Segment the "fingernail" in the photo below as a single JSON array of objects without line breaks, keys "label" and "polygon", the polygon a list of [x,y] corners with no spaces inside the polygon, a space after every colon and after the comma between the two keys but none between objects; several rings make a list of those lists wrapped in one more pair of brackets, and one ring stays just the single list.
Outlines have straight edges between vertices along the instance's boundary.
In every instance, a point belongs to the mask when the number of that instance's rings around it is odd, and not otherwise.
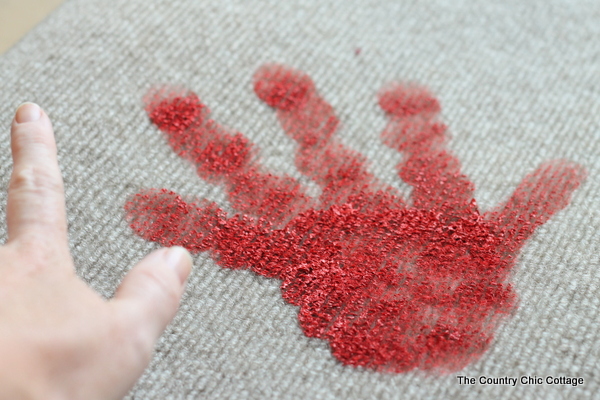
[{"label": "fingernail", "polygon": [[36,103],[27,102],[22,104],[17,108],[15,116],[15,122],[20,123],[34,122],[40,119],[41,113],[41,109]]},{"label": "fingernail", "polygon": [[184,248],[179,246],[175,246],[168,249],[165,256],[167,266],[172,269],[176,272],[182,285],[186,281],[190,273],[192,264],[192,259],[188,251]]}]

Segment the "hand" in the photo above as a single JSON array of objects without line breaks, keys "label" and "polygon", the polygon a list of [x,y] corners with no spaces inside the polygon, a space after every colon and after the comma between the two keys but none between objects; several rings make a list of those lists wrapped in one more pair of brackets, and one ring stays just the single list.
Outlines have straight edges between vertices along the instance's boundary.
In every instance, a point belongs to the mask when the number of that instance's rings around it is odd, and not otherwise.
[{"label": "hand", "polygon": [[440,103],[427,89],[412,85],[391,84],[379,93],[379,104],[389,120],[381,135],[384,143],[404,155],[397,167],[398,176],[413,188],[408,199],[370,173],[365,156],[343,144],[337,134],[340,120],[306,73],[281,65],[264,65],[254,75],[255,95],[275,109],[283,131],[296,142],[296,169],[322,188],[319,198],[312,198],[296,178],[271,174],[259,161],[257,146],[242,134],[229,129],[212,119],[208,108],[195,93],[164,89],[147,96],[147,112],[175,152],[195,165],[198,175],[204,180],[222,185],[232,208],[240,214],[231,217],[215,203],[194,199],[188,200],[166,189],[150,189],[136,195],[125,205],[131,226],[143,238],[167,245],[181,245],[194,252],[207,251],[220,266],[235,269],[248,268],[263,276],[280,279],[283,299],[299,307],[298,321],[306,336],[328,340],[333,355],[344,364],[400,373],[416,368],[442,372],[456,371],[479,358],[489,347],[499,323],[516,308],[516,294],[509,278],[521,247],[540,225],[568,205],[572,194],[586,177],[585,167],[565,160],[549,160],[525,177],[505,203],[483,214],[476,205],[473,183],[461,171],[460,160],[449,151],[446,125],[439,120]]},{"label": "hand", "polygon": [[118,399],[127,394],[150,360],[155,342],[175,315],[192,263],[188,252],[180,247],[157,250],[141,261],[125,278],[113,299],[106,301],[77,277],[68,246],[63,184],[57,161],[56,146],[49,116],[35,104],[27,103],[18,108],[12,127],[11,143],[14,165],[9,185],[7,211],[8,241],[0,250],[0,399]]}]

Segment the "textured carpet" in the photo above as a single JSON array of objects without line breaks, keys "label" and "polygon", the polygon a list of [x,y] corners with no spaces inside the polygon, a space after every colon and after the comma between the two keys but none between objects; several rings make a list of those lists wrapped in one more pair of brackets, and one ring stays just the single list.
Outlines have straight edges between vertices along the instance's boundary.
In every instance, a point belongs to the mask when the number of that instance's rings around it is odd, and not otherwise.
[{"label": "textured carpet", "polygon": [[[596,1],[507,1],[503,2],[433,1],[424,2],[342,1],[323,3],[316,1],[256,1],[190,2],[70,0],[0,59],[0,122],[7,134],[0,144],[1,214],[11,165],[7,130],[17,104],[32,100],[44,107],[54,121],[61,169],[65,180],[71,247],[80,277],[108,298],[131,266],[158,245],[136,236],[125,219],[124,205],[131,196],[145,188],[164,188],[218,202],[231,212],[223,189],[199,179],[193,167],[174,153],[144,110],[143,96],[153,87],[166,83],[194,90],[210,108],[216,121],[243,133],[260,147],[263,165],[278,174],[290,174],[318,192],[293,166],[294,142],[282,132],[273,111],[253,94],[252,75],[265,62],[280,62],[297,68],[312,76],[320,94],[334,107],[342,122],[340,141],[371,159],[370,172],[407,195],[411,189],[397,178],[395,167],[402,156],[382,143],[379,137],[387,122],[375,95],[387,81],[412,81],[428,87],[441,100],[442,118],[452,134],[449,146],[476,187],[475,198],[484,211],[507,199],[523,177],[546,160],[565,158],[586,167],[588,175],[568,206],[539,228],[523,248],[511,278],[520,302],[515,314],[500,325],[489,351],[458,373],[440,376],[418,370],[396,375],[342,365],[332,354],[326,341],[305,337],[298,324],[298,308],[283,301],[278,280],[260,277],[250,271],[228,270],[217,265],[204,253],[197,255],[181,309],[159,343],[151,365],[130,394],[131,399],[257,398],[429,399],[592,398],[600,391],[600,49],[600,4]],[[474,377],[583,376],[585,385],[458,385],[458,374]]]}]

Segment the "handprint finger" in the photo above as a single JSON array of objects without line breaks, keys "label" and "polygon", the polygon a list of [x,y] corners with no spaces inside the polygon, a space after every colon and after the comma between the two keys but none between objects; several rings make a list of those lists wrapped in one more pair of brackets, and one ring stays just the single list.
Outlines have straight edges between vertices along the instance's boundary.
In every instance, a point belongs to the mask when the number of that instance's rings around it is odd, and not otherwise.
[{"label": "handprint finger", "polygon": [[276,224],[280,224],[308,207],[311,200],[299,183],[291,177],[273,175],[262,171],[261,167],[255,158],[256,148],[243,134],[229,130],[210,118],[210,110],[194,93],[163,89],[149,94],[146,99],[148,113],[151,119],[167,136],[169,143],[178,155],[194,163],[199,176],[209,182],[223,184],[225,188],[232,206],[239,211],[259,217],[264,217]]},{"label": "handprint finger", "polygon": [[180,246],[194,252],[206,251],[213,245],[211,233],[218,222],[218,218],[221,211],[214,203],[208,203],[201,207],[196,204],[186,202],[180,195],[165,189],[151,189],[132,196],[125,206],[126,218],[133,230],[144,239],[159,243],[165,247]]},{"label": "handprint finger", "polygon": [[[222,266],[233,269],[251,269],[259,274],[270,277],[277,277],[286,266],[281,260],[285,258],[289,248],[286,243],[285,233],[272,232],[251,218],[235,216],[230,218],[214,203],[205,202],[199,205],[185,200],[180,195],[165,189],[151,189],[134,195],[125,205],[126,217],[132,229],[142,238],[159,243],[164,246],[181,246],[195,253],[209,250],[213,257]],[[272,242],[279,242],[274,250],[268,245]]]},{"label": "handprint finger", "polygon": [[270,106],[276,108],[279,120],[284,132],[298,143],[295,162],[299,171],[313,180],[322,187],[321,206],[324,207],[345,202],[353,195],[380,190],[394,191],[377,180],[366,168],[366,159],[359,153],[342,144],[336,135],[339,125],[339,120],[332,106],[319,95],[311,78],[298,70],[275,64],[268,64],[258,69],[254,76],[254,90],[258,97]]},{"label": "handprint finger", "polygon": [[486,217],[496,223],[503,231],[506,239],[504,245],[508,249],[515,251],[521,247],[524,241],[528,239],[538,226],[542,225],[553,215],[567,206],[574,192],[585,179],[587,174],[584,168],[575,163],[562,160],[557,160],[544,163],[533,172],[525,177],[508,200],[496,210],[487,213]]},{"label": "handprint finger", "polygon": [[423,88],[414,86],[394,84],[381,91],[379,95],[379,106],[390,116],[390,121],[382,134],[384,144],[406,154],[403,160],[397,167],[400,178],[414,187],[411,197],[413,206],[427,210],[438,209],[458,216],[471,214],[476,209],[472,206],[474,186],[462,172],[459,160],[446,149],[446,125],[436,120],[441,108],[436,98]]}]

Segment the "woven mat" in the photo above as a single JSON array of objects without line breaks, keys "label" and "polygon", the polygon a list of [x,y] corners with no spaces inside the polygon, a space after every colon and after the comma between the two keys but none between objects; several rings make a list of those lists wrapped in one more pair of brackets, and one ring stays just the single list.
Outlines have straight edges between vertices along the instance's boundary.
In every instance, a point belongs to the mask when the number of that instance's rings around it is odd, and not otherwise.
[{"label": "woven mat", "polygon": [[[428,398],[433,399],[592,398],[600,389],[600,289],[600,4],[596,1],[437,1],[407,2],[363,1],[235,1],[208,2],[139,0],[70,0],[0,59],[0,122],[6,133],[17,104],[34,100],[47,110],[55,126],[60,165],[65,180],[71,248],[80,277],[108,298],[131,266],[158,245],[136,236],[125,219],[124,205],[130,196],[145,188],[161,188],[218,202],[231,212],[224,189],[201,180],[190,163],[178,157],[146,114],[142,97],[155,85],[178,85],[197,92],[219,122],[244,134],[258,145],[265,168],[303,180],[293,161],[295,142],[283,134],[273,110],[256,98],[252,85],[253,72],[266,62],[279,62],[310,74],[322,96],[334,107],[342,123],[339,133],[342,142],[371,159],[370,171],[403,194],[411,189],[397,178],[395,167],[402,157],[378,139],[387,121],[377,103],[376,93],[388,81],[411,81],[427,86],[441,100],[443,120],[451,133],[450,150],[462,161],[462,171],[475,183],[477,204],[485,211],[506,199],[522,179],[545,160],[565,158],[584,166],[589,174],[567,207],[538,229],[523,248],[511,278],[520,303],[516,313],[501,324],[487,353],[459,372],[442,376],[419,370],[396,374],[345,366],[333,356],[326,341],[304,336],[297,321],[298,308],[283,301],[278,280],[264,278],[246,270],[229,270],[219,266],[205,253],[198,253],[180,311],[159,342],[154,359],[128,399],[303,398],[377,399]],[[457,375],[474,377],[583,376],[585,385],[458,385]],[[11,168],[8,134],[0,143],[1,213],[5,216],[5,193]]]}]

